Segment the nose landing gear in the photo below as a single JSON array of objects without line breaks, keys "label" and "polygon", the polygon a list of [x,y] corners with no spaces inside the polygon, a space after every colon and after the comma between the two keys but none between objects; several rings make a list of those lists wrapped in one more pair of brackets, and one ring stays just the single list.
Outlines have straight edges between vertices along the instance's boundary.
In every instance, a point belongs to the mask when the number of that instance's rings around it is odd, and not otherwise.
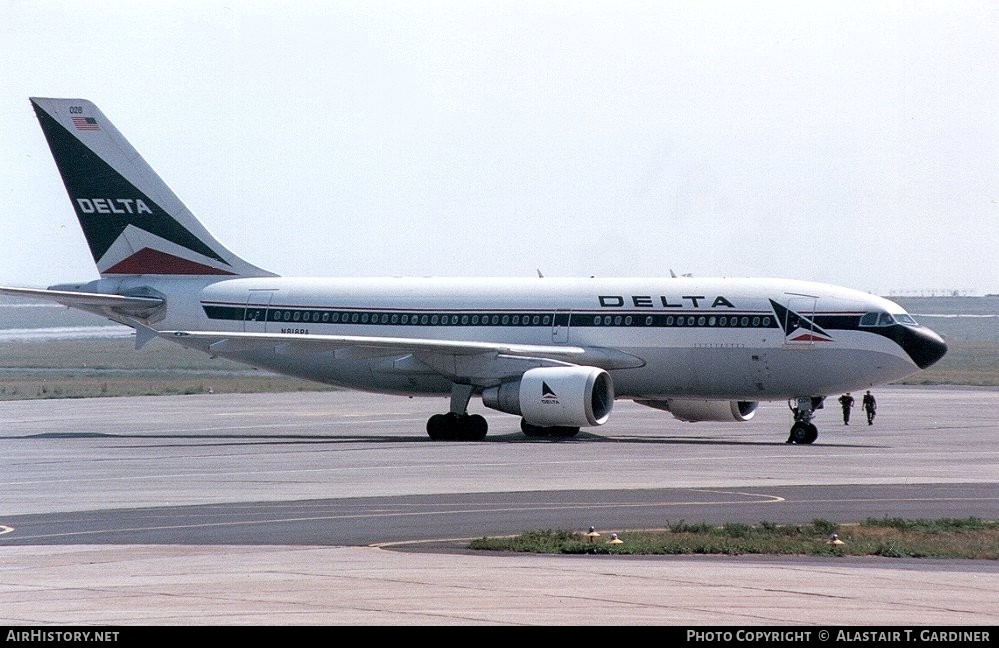
[{"label": "nose landing gear", "polygon": [[798,397],[793,403],[789,400],[789,407],[794,414],[795,421],[792,426],[786,444],[811,444],[818,438],[818,428],[811,422],[814,410],[822,408],[825,397]]}]

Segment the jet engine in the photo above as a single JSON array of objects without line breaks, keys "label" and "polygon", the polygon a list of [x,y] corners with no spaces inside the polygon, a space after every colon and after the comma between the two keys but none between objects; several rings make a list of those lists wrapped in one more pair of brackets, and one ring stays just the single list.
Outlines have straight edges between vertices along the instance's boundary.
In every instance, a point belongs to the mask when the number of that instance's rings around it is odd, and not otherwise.
[{"label": "jet engine", "polygon": [[711,421],[722,422],[742,422],[750,420],[754,415],[759,403],[751,401],[723,401],[688,399],[670,399],[666,400],[636,400],[635,402],[650,407],[670,412],[677,419],[687,422]]},{"label": "jet engine", "polygon": [[613,384],[610,375],[602,368],[583,366],[537,368],[526,371],[519,380],[484,389],[481,400],[485,406],[511,414],[521,415],[528,424],[544,427],[562,426],[567,427],[595,426],[604,424],[608,419],[613,406],[614,396]]}]

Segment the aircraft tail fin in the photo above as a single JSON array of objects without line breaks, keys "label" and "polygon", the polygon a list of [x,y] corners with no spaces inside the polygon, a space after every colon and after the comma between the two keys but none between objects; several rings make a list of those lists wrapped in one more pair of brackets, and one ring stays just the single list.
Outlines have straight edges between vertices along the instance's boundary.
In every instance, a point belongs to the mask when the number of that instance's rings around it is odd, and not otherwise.
[{"label": "aircraft tail fin", "polygon": [[31,97],[31,101],[60,173],[100,274],[103,278],[130,275],[215,276],[274,276],[231,253],[214,238],[94,104],[82,99]]}]

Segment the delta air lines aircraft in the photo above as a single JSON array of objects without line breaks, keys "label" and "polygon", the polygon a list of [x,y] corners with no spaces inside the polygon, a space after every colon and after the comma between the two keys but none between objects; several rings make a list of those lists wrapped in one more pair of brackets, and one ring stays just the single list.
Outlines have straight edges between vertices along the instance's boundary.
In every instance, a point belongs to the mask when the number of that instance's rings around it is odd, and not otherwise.
[{"label": "delta air lines aircraft", "polygon": [[218,243],[94,104],[84,99],[31,98],[32,103],[99,271],[99,280],[52,286],[48,289],[0,288],[0,293],[48,299],[135,328],[137,350],[154,337],[277,373],[364,391],[404,395],[450,395],[450,410],[430,416],[425,429],[434,440],[482,440],[488,432],[485,417],[466,411],[473,396],[489,408],[520,417],[521,431],[530,436],[572,437],[582,427],[608,423],[616,399],[629,399],[687,421],[749,421],[762,401],[787,401],[795,418],[787,442],[810,444],[819,436],[812,418],[826,396],[894,381],[932,365],[946,353],[945,342],[891,301],[852,289],[807,281],[766,278],[300,278],[279,276],[247,262]]}]

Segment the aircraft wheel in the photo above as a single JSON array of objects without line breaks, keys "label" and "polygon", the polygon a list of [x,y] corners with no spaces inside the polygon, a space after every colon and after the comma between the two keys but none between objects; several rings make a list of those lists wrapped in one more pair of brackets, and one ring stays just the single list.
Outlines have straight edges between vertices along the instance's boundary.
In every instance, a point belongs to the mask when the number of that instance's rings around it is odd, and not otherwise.
[{"label": "aircraft wheel", "polygon": [[790,438],[793,443],[800,444],[811,444],[818,438],[818,431],[814,424],[802,422],[796,422],[791,429]]},{"label": "aircraft wheel", "polygon": [[528,423],[525,419],[521,419],[521,428],[523,433],[527,436],[533,438],[543,436],[545,428]]},{"label": "aircraft wheel", "polygon": [[435,414],[428,419],[426,426],[426,430],[429,437],[433,440],[443,440],[444,436],[444,420],[445,416],[442,414]]},{"label": "aircraft wheel", "polygon": [[451,441],[455,440],[466,441],[479,441],[484,439],[488,430],[487,420],[480,415],[457,415],[449,413],[432,415],[427,423],[427,433],[432,440]]},{"label": "aircraft wheel", "polygon": [[454,440],[458,437],[459,429],[457,417],[447,414],[436,414],[431,416],[427,423],[427,433],[432,440]]},{"label": "aircraft wheel", "polygon": [[485,418],[477,413],[466,417],[464,422],[465,439],[473,441],[480,441],[485,439],[488,431],[488,424]]},{"label": "aircraft wheel", "polygon": [[539,426],[531,424],[522,419],[521,422],[521,428],[525,435],[529,437],[568,438],[574,437],[579,431],[580,427],[558,426]]}]

